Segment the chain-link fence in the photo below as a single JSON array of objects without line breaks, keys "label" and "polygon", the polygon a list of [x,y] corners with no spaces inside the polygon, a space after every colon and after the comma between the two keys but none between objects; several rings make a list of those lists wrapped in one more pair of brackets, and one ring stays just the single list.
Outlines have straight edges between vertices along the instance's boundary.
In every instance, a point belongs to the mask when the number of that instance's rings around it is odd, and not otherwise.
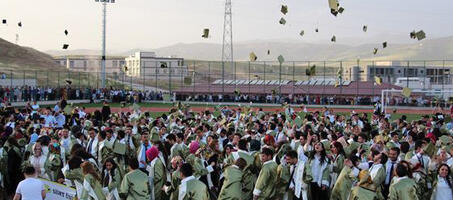
[{"label": "chain-link fence", "polygon": [[[289,61],[281,63],[277,62],[244,62],[186,61],[179,66],[163,65],[157,63],[151,67],[146,67],[131,70],[123,67],[116,72],[106,74],[106,89],[123,92],[132,90],[142,91],[144,100],[150,92],[164,94],[171,94],[169,99],[201,101],[217,101],[268,102],[279,103],[285,101],[312,104],[370,104],[379,100],[383,90],[400,90],[407,87],[413,91],[410,95],[432,100],[434,98],[446,100],[450,97],[450,92],[453,88],[451,75],[453,60],[419,61]],[[0,82],[3,87],[3,92],[7,92],[10,97],[18,101],[23,100],[20,96],[26,96],[24,89],[35,90],[28,93],[47,93],[52,90],[57,91],[69,87],[76,92],[76,98],[90,98],[94,90],[99,90],[101,86],[101,72],[8,70],[3,72]],[[429,92],[417,95],[417,91],[444,91],[430,97]],[[62,94],[54,94],[56,98]]]}]

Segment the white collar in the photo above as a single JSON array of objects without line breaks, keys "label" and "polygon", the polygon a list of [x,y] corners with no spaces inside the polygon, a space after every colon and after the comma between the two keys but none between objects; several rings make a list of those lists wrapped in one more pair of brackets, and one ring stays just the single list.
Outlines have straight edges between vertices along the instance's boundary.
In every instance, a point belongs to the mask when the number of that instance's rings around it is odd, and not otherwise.
[{"label": "white collar", "polygon": [[405,176],[401,177],[396,178],[396,180],[394,181],[399,182],[401,180],[408,178],[407,176]]},{"label": "white collar", "polygon": [[265,162],[262,164],[264,165],[268,164],[276,161],[272,160],[269,160]]},{"label": "white collar", "polygon": [[184,183],[185,183],[193,179],[195,179],[195,177],[194,176],[191,176],[187,177],[181,180],[181,184]]}]

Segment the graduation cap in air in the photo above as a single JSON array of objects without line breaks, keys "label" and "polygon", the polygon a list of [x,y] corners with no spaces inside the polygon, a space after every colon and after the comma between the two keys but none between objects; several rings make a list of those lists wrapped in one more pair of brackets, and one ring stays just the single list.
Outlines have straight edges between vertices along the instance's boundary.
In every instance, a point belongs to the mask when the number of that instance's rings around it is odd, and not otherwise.
[{"label": "graduation cap in air", "polygon": [[282,17],[279,22],[280,24],[285,25],[286,24],[286,20]]},{"label": "graduation cap in air", "polygon": [[281,54],[278,58],[278,61],[281,65],[284,61],[285,63],[285,60],[283,56]]},{"label": "graduation cap in air", "polygon": [[67,78],[66,83],[69,85],[73,84],[72,83],[72,81],[68,79]]},{"label": "graduation cap in air", "polygon": [[413,91],[409,88],[405,87],[406,88],[403,88],[402,92],[403,96],[407,97],[411,97],[410,96],[412,92]]},{"label": "graduation cap in air", "polygon": [[375,54],[373,55],[377,54],[378,50],[378,48],[374,48],[373,54]]},{"label": "graduation cap in air", "polygon": [[65,30],[64,33],[66,36],[69,34],[68,30]]},{"label": "graduation cap in air", "polygon": [[316,27],[315,32],[319,32],[318,27],[317,29]]},{"label": "graduation cap in air", "polygon": [[382,44],[384,49],[385,48],[387,47],[387,42],[383,42]]},{"label": "graduation cap in air", "polygon": [[336,36],[335,35],[331,38],[331,42],[336,42]]},{"label": "graduation cap in air", "polygon": [[270,50],[267,50],[267,54],[270,55]]},{"label": "graduation cap in air", "polygon": [[203,34],[202,37],[204,38],[208,38],[209,36],[209,30],[210,29],[206,28],[203,30]]},{"label": "graduation cap in air", "polygon": [[367,25],[364,25],[362,29],[364,31],[362,32],[367,32]]},{"label": "graduation cap in air", "polygon": [[382,78],[377,76],[374,77],[374,78],[377,85],[381,85],[382,83]]},{"label": "graduation cap in air", "polygon": [[331,11],[331,15],[332,14],[335,16],[337,16],[339,7],[339,4],[338,0],[328,0],[329,6]]},{"label": "graduation cap in air", "polygon": [[64,44],[63,47],[63,49],[68,49],[69,45],[70,44]]},{"label": "graduation cap in air", "polygon": [[304,34],[304,30],[303,30],[298,34],[301,36],[305,35]]},{"label": "graduation cap in air", "polygon": [[19,27],[22,27],[22,23],[20,21],[18,24]]},{"label": "graduation cap in air", "polygon": [[128,67],[126,66],[124,66],[124,71],[128,72],[126,71],[128,71]]},{"label": "graduation cap in air", "polygon": [[306,75],[309,76],[315,76],[316,74],[316,65],[311,66],[309,69],[307,67],[306,71]]},{"label": "graduation cap in air", "polygon": [[3,19],[2,22],[2,24],[7,24],[7,20],[5,19]]},{"label": "graduation cap in air", "polygon": [[286,5],[282,5],[281,10],[281,11],[285,16],[288,12],[288,6]]},{"label": "graduation cap in air", "polygon": [[343,13],[345,9],[342,7],[341,7],[338,9],[338,13],[342,14]]},{"label": "graduation cap in air", "polygon": [[426,38],[426,35],[424,31],[422,30],[418,31],[416,34],[415,32],[415,36],[419,41]]},{"label": "graduation cap in air", "polygon": [[249,55],[250,61],[253,62],[257,60],[257,57],[255,53],[253,52],[252,51]]},{"label": "graduation cap in air", "polygon": [[260,78],[259,75],[255,74],[254,77],[258,79]]}]

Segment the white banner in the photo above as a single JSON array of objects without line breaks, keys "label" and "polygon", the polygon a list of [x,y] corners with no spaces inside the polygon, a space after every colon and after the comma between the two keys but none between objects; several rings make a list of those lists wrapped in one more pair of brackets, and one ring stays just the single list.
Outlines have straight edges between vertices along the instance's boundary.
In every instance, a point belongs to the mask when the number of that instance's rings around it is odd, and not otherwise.
[{"label": "white banner", "polygon": [[46,196],[45,200],[55,200],[57,199],[62,200],[66,199],[68,200],[72,200],[77,199],[76,196],[76,190],[74,189],[58,183],[43,179],[39,179],[43,182],[45,191],[46,191]]}]

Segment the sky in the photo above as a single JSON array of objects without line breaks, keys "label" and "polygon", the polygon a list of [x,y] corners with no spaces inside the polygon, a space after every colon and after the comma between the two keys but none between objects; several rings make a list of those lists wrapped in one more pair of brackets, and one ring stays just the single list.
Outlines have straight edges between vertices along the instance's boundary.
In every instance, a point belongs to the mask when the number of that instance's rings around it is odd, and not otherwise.
[{"label": "sky", "polygon": [[[365,41],[369,38],[378,37],[393,43],[406,43],[411,42],[410,38],[396,40],[394,36],[408,36],[412,30],[424,30],[429,38],[445,37],[453,35],[453,18],[450,11],[453,6],[453,0],[340,0],[340,6],[345,8],[344,13],[335,17],[331,15],[327,0],[232,0],[233,10],[233,42],[240,42],[254,40],[272,40],[289,39],[304,42],[328,42],[334,34],[340,44],[343,38]],[[116,0],[115,4],[109,4],[107,10],[107,50],[126,51],[132,49],[152,49],[180,43],[222,43],[223,29],[224,0]],[[0,24],[0,37],[14,43],[17,34],[19,34],[19,44],[43,51],[60,49],[64,43],[70,44],[70,49],[85,49],[100,50],[102,40],[102,5],[94,0],[0,0],[0,18],[9,20],[7,25]],[[210,38],[204,40],[201,36],[204,28],[210,28]],[[281,4],[288,5],[289,11],[285,17],[280,11]],[[284,26],[277,23],[284,16],[288,23]],[[368,25],[368,32],[362,32],[362,25]],[[301,30],[306,30],[303,37],[298,36]],[[20,21],[23,25],[22,29],[16,25]],[[65,28],[69,31],[69,36],[64,35]],[[314,32],[315,27],[319,28],[319,33]]]}]

